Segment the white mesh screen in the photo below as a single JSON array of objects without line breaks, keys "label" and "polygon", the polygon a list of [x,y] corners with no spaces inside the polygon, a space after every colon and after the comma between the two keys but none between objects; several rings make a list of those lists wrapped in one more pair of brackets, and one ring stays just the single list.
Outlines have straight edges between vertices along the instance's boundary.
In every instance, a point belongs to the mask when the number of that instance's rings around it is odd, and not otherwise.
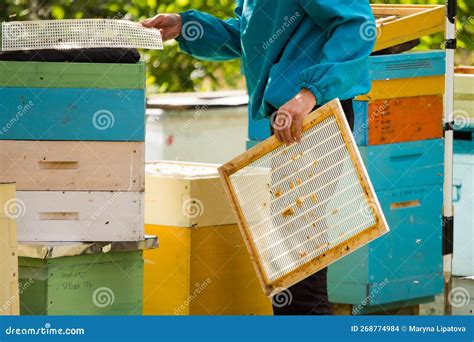
[{"label": "white mesh screen", "polygon": [[334,247],[377,223],[374,210],[378,208],[366,198],[355,167],[334,116],[330,116],[304,132],[301,143],[288,146],[283,145],[272,151],[230,176],[230,181],[234,190],[264,270],[269,280],[273,281],[287,274]]},{"label": "white mesh screen", "polygon": [[112,48],[130,48],[163,49],[162,39],[159,30],[144,27],[139,23],[129,21],[112,19],[82,19],[78,20],[51,20],[6,22],[2,23],[2,51],[29,50],[54,49],[97,48],[97,47]]}]

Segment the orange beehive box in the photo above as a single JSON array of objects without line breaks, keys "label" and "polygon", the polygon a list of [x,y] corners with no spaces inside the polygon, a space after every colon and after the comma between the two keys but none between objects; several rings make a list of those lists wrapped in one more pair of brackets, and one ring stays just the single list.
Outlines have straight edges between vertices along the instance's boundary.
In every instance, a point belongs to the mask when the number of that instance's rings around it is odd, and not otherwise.
[{"label": "orange beehive box", "polygon": [[443,99],[443,95],[434,95],[430,96],[424,96],[368,101],[354,101],[355,119],[354,135],[358,145],[373,145],[413,141],[438,138],[442,138]]}]

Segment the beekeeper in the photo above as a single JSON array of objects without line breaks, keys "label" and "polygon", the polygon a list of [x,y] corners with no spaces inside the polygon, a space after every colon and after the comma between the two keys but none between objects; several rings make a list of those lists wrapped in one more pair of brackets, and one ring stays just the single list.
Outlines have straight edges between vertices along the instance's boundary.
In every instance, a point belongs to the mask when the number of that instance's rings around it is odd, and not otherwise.
[{"label": "beekeeper", "polygon": [[[289,144],[300,140],[303,117],[319,106],[335,98],[341,99],[349,124],[353,126],[352,98],[370,91],[370,82],[368,70],[368,57],[372,50],[376,36],[376,29],[373,15],[368,0],[236,0],[235,18],[220,20],[207,13],[191,10],[177,14],[160,14],[144,21],[143,26],[160,29],[164,40],[176,39],[184,52],[202,60],[221,61],[241,58],[249,96],[249,114],[256,120],[271,117],[272,131],[279,140]],[[292,300],[285,301],[285,305],[273,304],[274,315],[303,314],[323,315],[331,313],[327,291],[326,268],[288,289]]]}]

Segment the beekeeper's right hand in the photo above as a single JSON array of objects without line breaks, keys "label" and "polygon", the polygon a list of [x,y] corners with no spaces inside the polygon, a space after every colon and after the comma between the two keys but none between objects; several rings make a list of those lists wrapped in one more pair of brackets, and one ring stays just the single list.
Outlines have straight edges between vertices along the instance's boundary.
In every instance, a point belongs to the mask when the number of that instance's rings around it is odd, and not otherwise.
[{"label": "beekeeper's right hand", "polygon": [[153,28],[159,29],[163,40],[168,40],[177,38],[181,34],[182,22],[181,16],[178,14],[159,14],[151,18],[147,19],[141,23],[144,27]]}]

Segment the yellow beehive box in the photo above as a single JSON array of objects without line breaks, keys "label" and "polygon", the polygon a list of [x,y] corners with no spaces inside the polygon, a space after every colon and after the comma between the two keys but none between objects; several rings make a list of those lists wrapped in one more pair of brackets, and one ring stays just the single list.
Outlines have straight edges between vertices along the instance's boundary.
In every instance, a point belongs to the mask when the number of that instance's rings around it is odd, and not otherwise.
[{"label": "yellow beehive box", "polygon": [[15,193],[15,187],[14,183],[0,183],[0,315],[19,315],[19,295],[18,272],[17,246],[15,217],[20,214],[25,209],[16,202]]},{"label": "yellow beehive box", "polygon": [[267,315],[272,313],[270,300],[266,297],[261,289],[253,266],[217,173],[218,165],[169,162],[159,162],[146,164],[145,209],[145,233],[156,235],[160,238],[160,249],[144,252],[145,264],[144,287],[144,314],[151,315]]},{"label": "yellow beehive box", "polygon": [[419,96],[426,96],[444,94],[445,82],[444,76],[427,76],[423,77],[403,78],[397,78],[386,80],[372,80],[372,87],[369,93],[356,97],[356,100],[365,101],[400,98]]}]

